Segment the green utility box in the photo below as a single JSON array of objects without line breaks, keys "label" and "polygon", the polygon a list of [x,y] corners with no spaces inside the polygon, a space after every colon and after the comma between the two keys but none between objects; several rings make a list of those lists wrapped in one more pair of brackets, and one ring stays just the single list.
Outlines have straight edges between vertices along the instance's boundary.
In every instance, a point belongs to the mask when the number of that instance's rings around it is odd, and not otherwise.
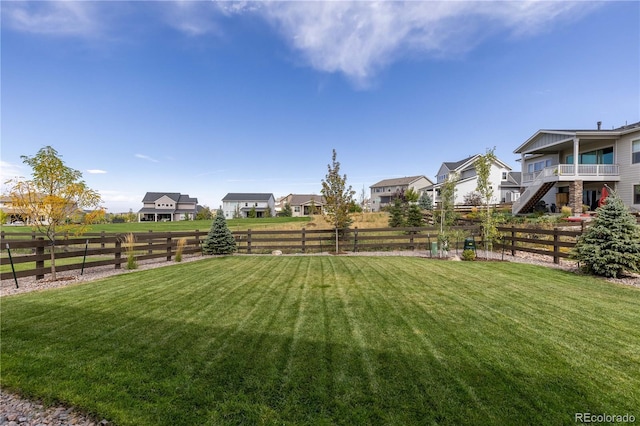
[{"label": "green utility box", "polygon": [[475,253],[476,249],[476,246],[474,238],[470,237],[464,239],[464,246],[463,250],[473,250]]},{"label": "green utility box", "polygon": [[431,254],[432,256],[436,256],[438,255],[438,251],[437,242],[431,242]]}]

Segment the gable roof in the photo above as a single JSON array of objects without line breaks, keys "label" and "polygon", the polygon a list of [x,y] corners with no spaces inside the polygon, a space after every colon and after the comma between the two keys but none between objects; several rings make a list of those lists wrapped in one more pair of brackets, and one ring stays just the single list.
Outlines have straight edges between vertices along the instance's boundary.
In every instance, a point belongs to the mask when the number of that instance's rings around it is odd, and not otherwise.
[{"label": "gable roof", "polygon": [[[450,171],[458,171],[464,169],[469,166],[474,164],[477,159],[482,155],[477,154],[472,156],[471,156],[459,161],[455,162],[443,162],[443,165]],[[499,159],[500,158],[495,157],[495,163],[507,169],[511,170],[511,167]]]},{"label": "gable roof", "polygon": [[396,178],[383,180],[375,184],[370,186],[370,188],[378,187],[393,186],[400,186],[409,185],[423,178],[427,180],[428,182],[433,183],[430,179],[423,175],[413,176],[400,178]]},{"label": "gable roof", "polygon": [[290,204],[293,206],[298,205],[303,205],[309,203],[313,200],[314,203],[321,204],[326,204],[324,197],[320,195],[312,194],[291,194]]},{"label": "gable roof", "polygon": [[148,203],[153,202],[165,196],[169,198],[175,202],[186,203],[196,203],[198,202],[197,198],[192,198],[188,195],[184,195],[179,193],[155,192],[147,192],[144,197],[142,201],[144,203]]},{"label": "gable roof", "polygon": [[444,166],[449,170],[451,171],[456,170],[469,162],[479,156],[478,154],[474,155],[466,158],[465,159],[454,162],[443,162]]},{"label": "gable roof", "polygon": [[225,201],[269,201],[273,197],[273,193],[229,193],[222,199],[223,203]]},{"label": "gable roof", "polygon": [[165,196],[169,197],[171,199],[176,202],[178,201],[180,197],[179,193],[154,192],[153,192],[147,192],[144,197],[142,201],[145,202],[153,202]]},{"label": "gable roof", "polygon": [[609,130],[586,129],[578,130],[547,130],[543,129],[539,130],[512,152],[519,154],[526,154],[533,150],[533,151],[556,146],[569,142],[576,137],[584,137],[594,139],[601,138],[605,139],[609,138],[616,139],[623,135],[640,131],[640,122],[634,123]]}]

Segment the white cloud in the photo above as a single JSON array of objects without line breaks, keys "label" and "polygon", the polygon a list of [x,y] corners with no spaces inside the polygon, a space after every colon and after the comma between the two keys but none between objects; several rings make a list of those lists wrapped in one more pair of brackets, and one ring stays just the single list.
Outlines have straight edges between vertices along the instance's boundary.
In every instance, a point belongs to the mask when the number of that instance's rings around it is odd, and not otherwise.
[{"label": "white cloud", "polygon": [[525,37],[552,30],[556,25],[581,18],[606,3],[586,1],[410,1],[406,2],[384,1],[286,1],[247,2],[239,1],[204,2],[180,0],[168,2],[90,2],[82,1],[46,2],[17,1],[3,2],[2,23],[15,30],[44,34],[71,35],[93,37],[110,33],[119,37],[154,21],[195,37],[210,34],[222,35],[221,20],[241,15],[251,15],[262,17],[274,27],[294,51],[298,52],[302,63],[322,72],[343,74],[358,86],[366,87],[379,70],[404,57],[444,57],[464,54],[490,36]]},{"label": "white cloud", "polygon": [[551,1],[469,2],[361,2],[273,2],[266,5],[262,13],[282,34],[292,47],[301,53],[308,64],[321,71],[343,73],[359,85],[365,86],[378,70],[404,55],[417,53],[441,56],[460,54],[472,49],[486,37],[493,34],[506,31],[510,35],[520,36],[534,34],[549,28],[561,19],[576,19],[598,7],[597,3]]},{"label": "white cloud", "polygon": [[98,8],[98,2],[56,1],[47,2],[14,1],[2,3],[3,23],[16,30],[21,31],[44,34],[69,35],[81,35],[85,36],[94,35],[103,29],[102,20],[104,16]]},{"label": "white cloud", "polygon": [[135,157],[141,159],[152,162],[157,163],[160,161],[149,156],[141,154],[135,154]]},{"label": "white cloud", "polygon": [[108,172],[103,170],[97,169],[89,169],[88,168],[87,173],[92,174],[105,174]]},{"label": "white cloud", "polygon": [[19,177],[24,177],[23,167],[21,165],[8,162],[0,160],[0,182],[5,182],[6,180],[13,179]]}]

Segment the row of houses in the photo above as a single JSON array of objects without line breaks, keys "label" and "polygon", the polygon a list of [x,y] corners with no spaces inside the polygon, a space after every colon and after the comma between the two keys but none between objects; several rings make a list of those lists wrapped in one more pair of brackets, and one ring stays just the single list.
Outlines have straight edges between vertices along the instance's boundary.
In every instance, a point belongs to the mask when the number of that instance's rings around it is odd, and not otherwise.
[{"label": "row of houses", "polygon": [[[640,122],[608,130],[602,129],[600,121],[596,129],[576,130],[540,130],[515,149],[514,153],[520,156],[520,171],[515,171],[505,162],[497,158],[491,163],[490,180],[494,195],[491,204],[511,203],[513,215],[527,213],[541,205],[559,210],[564,206],[569,206],[575,214],[581,212],[584,206],[592,210],[596,208],[605,186],[614,189],[632,211],[640,211]],[[466,196],[476,190],[478,178],[476,167],[479,154],[452,162],[443,162],[436,174],[435,182],[423,175],[386,179],[371,185],[368,207],[371,211],[380,211],[390,204],[398,192],[413,189],[421,195],[427,192],[435,203],[439,202],[442,187],[452,175],[457,176],[454,204],[463,204]],[[313,194],[290,194],[277,200],[269,193],[229,193],[223,199],[222,208],[226,218],[248,217],[253,210],[256,217],[262,217],[269,212],[274,215],[287,204],[291,207],[293,216],[307,216],[321,211],[324,205],[323,197]],[[198,211],[197,199],[182,194],[147,193],[143,201],[144,207],[138,212],[139,220],[180,220]]]},{"label": "row of houses", "polygon": [[[495,195],[492,203],[512,203],[512,214],[528,213],[541,204],[559,209],[564,206],[570,207],[575,214],[581,212],[584,206],[594,211],[605,187],[612,188],[632,211],[640,212],[640,122],[604,131],[599,121],[596,129],[576,130],[540,130],[515,149],[514,153],[520,155],[519,160],[521,171],[514,171],[505,163],[498,159],[491,166],[490,180]],[[435,202],[439,201],[441,187],[453,173],[457,174],[455,204],[461,204],[465,195],[475,190],[478,177],[475,168],[476,155],[459,161],[442,163],[434,182],[424,176],[415,176],[381,181],[371,187],[371,205],[374,211],[378,211],[390,203],[395,192],[411,188],[420,193],[429,192]]]}]

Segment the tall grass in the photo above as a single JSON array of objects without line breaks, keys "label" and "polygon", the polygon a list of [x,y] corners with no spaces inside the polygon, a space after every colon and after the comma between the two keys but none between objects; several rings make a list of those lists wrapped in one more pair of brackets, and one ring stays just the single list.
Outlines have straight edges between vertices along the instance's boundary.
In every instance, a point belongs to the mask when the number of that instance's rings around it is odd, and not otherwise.
[{"label": "tall grass", "polygon": [[127,258],[127,264],[126,268],[130,270],[133,269],[137,269],[138,265],[136,257],[135,245],[136,241],[135,235],[132,233],[130,233],[125,236],[124,243],[125,251]]}]

